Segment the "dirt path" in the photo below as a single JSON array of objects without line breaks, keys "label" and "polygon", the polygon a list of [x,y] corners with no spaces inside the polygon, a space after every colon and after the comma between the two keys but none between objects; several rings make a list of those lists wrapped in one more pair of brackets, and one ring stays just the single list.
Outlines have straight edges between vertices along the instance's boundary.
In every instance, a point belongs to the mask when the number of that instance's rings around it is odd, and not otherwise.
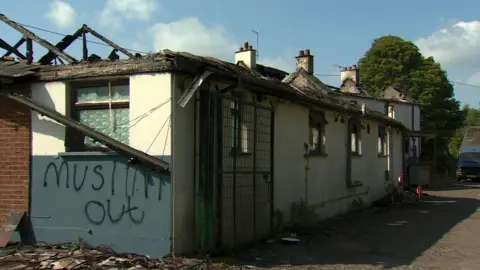
[{"label": "dirt path", "polygon": [[442,191],[426,191],[429,196],[424,197],[424,201],[419,205],[391,209],[387,211],[375,210],[352,214],[342,218],[328,221],[315,235],[302,237],[300,244],[292,245],[287,245],[280,243],[273,243],[260,246],[240,255],[241,260],[246,264],[262,268],[281,269],[293,268],[302,269],[480,269],[480,213],[476,211],[480,203],[480,184],[462,183]]}]

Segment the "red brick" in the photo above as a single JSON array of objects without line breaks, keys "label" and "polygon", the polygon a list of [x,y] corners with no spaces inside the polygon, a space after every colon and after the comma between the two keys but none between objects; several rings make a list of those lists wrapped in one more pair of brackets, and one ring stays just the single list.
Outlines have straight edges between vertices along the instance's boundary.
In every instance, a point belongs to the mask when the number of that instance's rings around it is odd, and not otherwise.
[{"label": "red brick", "polygon": [[[28,210],[29,174],[31,143],[31,113],[30,109],[4,97],[0,96],[0,152],[1,156],[0,161],[0,222],[2,222],[6,215],[13,210]],[[15,91],[30,96],[30,87],[25,85],[16,87]]]}]

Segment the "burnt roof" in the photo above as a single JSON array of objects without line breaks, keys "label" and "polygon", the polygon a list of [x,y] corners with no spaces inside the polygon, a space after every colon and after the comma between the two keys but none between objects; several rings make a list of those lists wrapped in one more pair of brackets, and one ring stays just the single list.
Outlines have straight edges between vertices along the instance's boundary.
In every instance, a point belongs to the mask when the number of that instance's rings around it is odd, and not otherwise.
[{"label": "burnt roof", "polygon": [[27,75],[34,74],[36,69],[37,69],[37,66],[26,64],[28,63],[4,59],[0,59],[0,76],[5,77],[13,78],[22,77]]},{"label": "burnt roof", "polygon": [[[300,103],[309,107],[317,107],[361,116],[361,108],[357,105],[339,99],[334,96],[321,94],[318,90],[310,87],[293,87],[279,80],[286,72],[260,65],[260,69],[256,71],[228,62],[211,57],[194,55],[186,52],[176,52],[164,49],[162,52],[145,56],[141,58],[114,61],[82,62],[66,65],[45,65],[25,66],[19,65],[18,72],[8,72],[13,78],[25,73],[24,68],[32,75],[32,80],[47,81],[68,80],[97,77],[159,72],[178,72],[194,74],[207,70],[214,72],[216,78],[223,79],[236,80],[241,84],[247,85],[252,91],[289,100]],[[395,125],[405,130],[408,130],[403,124],[383,114],[368,110],[366,117],[372,118]]]}]

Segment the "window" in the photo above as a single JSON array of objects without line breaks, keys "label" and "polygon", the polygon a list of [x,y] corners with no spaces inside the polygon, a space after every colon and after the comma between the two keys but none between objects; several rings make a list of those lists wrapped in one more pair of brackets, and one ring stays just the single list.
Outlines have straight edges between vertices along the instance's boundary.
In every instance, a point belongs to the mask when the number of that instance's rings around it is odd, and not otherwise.
[{"label": "window", "polygon": [[385,126],[381,125],[379,125],[378,128],[378,155],[381,156],[386,156],[387,154],[387,146],[386,131]]},{"label": "window", "polygon": [[326,144],[325,127],[328,123],[326,120],[323,112],[310,112],[309,119],[309,154],[326,154]]},{"label": "window", "polygon": [[233,100],[231,103],[231,113],[232,117],[231,126],[231,137],[232,153],[239,154],[247,154],[249,150],[248,143],[248,128],[245,117],[244,106],[237,100]]},{"label": "window", "polygon": [[[123,80],[119,81],[102,81],[91,83],[72,84],[72,107],[71,114],[74,119],[112,138],[125,144],[129,144],[129,85],[128,80]],[[71,150],[108,150],[105,146],[88,137],[79,134],[71,130],[67,130],[67,147]]]},{"label": "window", "polygon": [[351,148],[351,152],[355,154],[360,155],[361,153],[361,131],[362,127],[360,123],[358,122],[351,124],[350,132]]}]

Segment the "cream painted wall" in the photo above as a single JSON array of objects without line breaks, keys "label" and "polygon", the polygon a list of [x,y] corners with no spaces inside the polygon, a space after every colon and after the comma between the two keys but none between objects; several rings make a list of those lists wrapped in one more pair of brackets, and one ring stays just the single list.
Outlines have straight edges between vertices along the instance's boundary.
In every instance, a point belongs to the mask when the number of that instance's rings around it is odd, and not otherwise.
[{"label": "cream painted wall", "polygon": [[[135,75],[130,77],[130,121],[132,126],[130,130],[130,146],[142,151],[146,152],[151,155],[171,155],[171,136],[172,132],[171,123],[171,102],[172,76],[169,72],[159,74],[147,74]],[[150,114],[149,111],[162,103],[166,103],[162,106]],[[140,117],[145,114],[149,114],[145,117]],[[153,139],[159,134],[156,140]]]},{"label": "cream painted wall", "polygon": [[[312,156],[308,158],[308,174],[306,170],[307,160],[304,156],[304,144],[309,141],[308,115],[309,109],[286,102],[277,104],[275,108],[275,199],[275,209],[282,212],[284,221],[288,223],[292,217],[291,204],[308,201],[309,205],[321,219],[327,218],[348,211],[352,206],[352,201],[356,198],[360,198],[366,205],[386,195],[385,172],[387,168],[387,157],[378,157],[378,124],[373,121],[362,120],[362,126],[371,126],[369,135],[366,129],[362,130],[362,155],[358,157],[352,157],[352,182],[360,181],[364,186],[352,188],[347,188],[346,182],[347,142],[347,124],[348,116],[344,115],[344,123],[334,121],[337,113],[326,111],[326,117],[328,124],[326,128],[326,150],[327,156]],[[393,175],[397,175],[401,170],[402,155],[401,140],[391,153],[395,162]],[[394,140],[401,138],[399,134]]]},{"label": "cream painted wall", "polygon": [[[65,134],[65,127],[57,122],[32,110],[32,155],[56,155],[60,152],[65,152],[64,140]],[[66,106],[66,84],[62,82],[49,82],[47,83],[38,83],[32,84],[32,99],[40,103],[49,108],[54,109],[65,116],[67,111]]]},{"label": "cream painted wall", "polygon": [[194,159],[195,125],[195,116],[194,112],[195,106],[195,97],[192,97],[184,109],[176,104],[182,95],[184,87],[191,79],[184,83],[184,76],[177,75],[173,75],[173,81],[172,102],[173,117],[172,128],[174,137],[172,147],[173,152],[172,158],[174,166],[173,168],[174,202],[174,230],[175,252],[179,254],[189,253],[195,251],[194,240],[194,226],[195,222],[194,203],[194,178],[195,174],[194,167],[195,157]]},{"label": "cream painted wall", "polygon": [[282,212],[284,216],[284,221],[288,220],[290,215],[290,208],[292,203],[299,203],[306,200],[305,170],[306,164],[304,157],[304,143],[308,143],[308,109],[288,102],[275,104],[274,155],[274,209]]},{"label": "cream painted wall", "polygon": [[347,101],[356,101],[359,106],[363,103],[365,103],[367,108],[370,109],[376,110],[383,113],[385,112],[385,102],[381,100],[369,98],[364,98],[353,96],[341,95],[343,96],[339,96],[339,98]]},{"label": "cream painted wall", "polygon": [[[421,110],[420,105],[415,105],[396,102],[393,103],[395,114],[395,119],[405,125],[408,129],[416,131],[421,131],[420,125],[421,115],[420,117]],[[352,96],[348,96],[340,96],[341,99],[348,101],[357,101],[357,104],[365,103],[367,108],[376,110],[383,113],[385,112],[385,104],[386,104],[384,100]],[[412,138],[412,146],[414,140],[417,147],[417,156],[419,156],[421,152],[421,140]],[[413,127],[412,124],[412,112],[413,114]],[[413,105],[413,111],[411,110]]]}]

